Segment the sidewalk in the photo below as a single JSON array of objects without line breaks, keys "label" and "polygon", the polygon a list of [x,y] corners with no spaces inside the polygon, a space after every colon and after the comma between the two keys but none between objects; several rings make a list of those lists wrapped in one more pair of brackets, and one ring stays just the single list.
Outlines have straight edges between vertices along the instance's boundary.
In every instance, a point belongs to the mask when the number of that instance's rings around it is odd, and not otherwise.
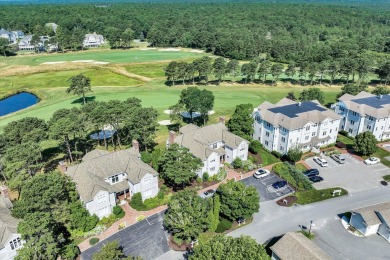
[{"label": "sidewalk", "polygon": [[[116,222],[106,230],[100,234],[93,237],[98,237],[100,242],[101,241],[120,231],[119,230],[119,225],[125,223],[126,228],[127,227],[137,223],[137,218],[141,216],[148,217],[163,211],[167,209],[167,204],[148,211],[137,211],[130,207],[128,203],[123,204],[125,205],[120,205],[125,212],[125,216],[121,219]],[[207,190],[212,189],[217,189],[221,184],[225,183],[229,180],[233,179],[237,181],[247,178],[252,176],[257,169],[243,174],[237,172],[232,169],[227,169],[227,177],[220,182],[213,185],[197,191],[198,194],[201,194]],[[87,239],[78,245],[81,252],[83,252],[90,248],[89,239],[91,238],[87,238]],[[263,168],[271,170],[273,164]]]}]

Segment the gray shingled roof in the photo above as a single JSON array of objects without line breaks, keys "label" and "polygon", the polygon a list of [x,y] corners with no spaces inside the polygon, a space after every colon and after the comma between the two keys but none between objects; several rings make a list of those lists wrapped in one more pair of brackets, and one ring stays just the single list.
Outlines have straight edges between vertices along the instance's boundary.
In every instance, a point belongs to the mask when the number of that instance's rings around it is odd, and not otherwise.
[{"label": "gray shingled roof", "polygon": [[11,32],[8,31],[2,28],[0,30],[0,35],[3,34],[8,34],[8,36]]},{"label": "gray shingled roof", "polygon": [[11,212],[8,208],[4,207],[0,209],[0,248],[2,248],[12,234],[17,234],[17,225],[21,221],[11,216]]},{"label": "gray shingled roof", "polygon": [[101,150],[96,150],[92,151],[85,156],[80,164],[68,168],[66,174],[70,176],[77,184],[77,189],[81,197],[85,201],[90,201],[99,191],[103,190],[111,192],[120,192],[129,188],[127,180],[111,185],[105,181],[105,179],[120,173],[127,173],[127,178],[131,183],[136,184],[148,173],[149,173],[157,177],[158,173],[148,165],[142,162],[134,149],[128,149],[109,153]]},{"label": "gray shingled roof", "polygon": [[[327,118],[334,120],[340,119],[340,116],[333,111],[328,109],[323,106],[316,100],[304,102],[296,102],[286,98],[284,98],[275,104],[271,104],[270,102],[266,101],[257,107],[262,119],[277,127],[280,126],[290,130],[304,127],[307,123],[319,123],[323,121]],[[293,116],[289,116],[289,113],[282,113],[284,108],[287,110],[291,110],[291,106],[297,106],[293,114]],[[307,107],[312,107],[312,110],[308,110]],[[269,110],[277,111],[281,112],[273,112]]]},{"label": "gray shingled roof", "polygon": [[228,131],[226,126],[222,123],[218,123],[202,127],[198,127],[192,124],[187,125],[179,129],[181,135],[177,136],[174,141],[181,146],[188,148],[193,155],[198,158],[204,160],[210,156],[214,152],[221,154],[221,151],[217,149],[213,149],[208,146],[219,141],[223,141],[226,145],[232,148],[237,148],[240,143],[246,140]]},{"label": "gray shingled roof", "polygon": [[319,259],[324,260],[332,258],[328,255],[320,248],[310,240],[301,233],[297,233],[289,232],[284,235],[278,242],[271,247],[271,249],[280,259],[285,260],[312,260]]},{"label": "gray shingled roof", "polygon": [[354,212],[359,213],[363,218],[365,222],[368,226],[380,224],[382,223],[377,214],[378,212],[382,217],[386,222],[388,226],[389,224],[390,226],[390,202],[385,202],[387,203],[383,203],[370,206],[356,209],[351,211]]},{"label": "gray shingled roof", "polygon": [[382,118],[390,116],[390,95],[383,95],[381,98],[370,93],[363,91],[354,96],[349,94],[345,94],[338,99],[345,104],[348,109],[357,112],[363,116],[367,115],[372,116],[376,118]]}]

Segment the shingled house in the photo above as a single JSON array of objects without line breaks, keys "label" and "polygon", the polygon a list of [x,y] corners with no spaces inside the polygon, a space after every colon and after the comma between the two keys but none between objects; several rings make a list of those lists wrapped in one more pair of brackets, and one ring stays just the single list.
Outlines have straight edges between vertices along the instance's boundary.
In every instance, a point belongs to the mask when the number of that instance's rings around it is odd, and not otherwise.
[{"label": "shingled house", "polygon": [[140,160],[139,146],[138,142],[133,141],[133,147],[130,149],[111,152],[100,150],[94,150],[86,154],[83,158],[81,163],[67,169],[66,174],[72,178],[76,184],[81,199],[92,216],[94,213],[100,218],[106,217],[112,213],[112,209],[116,204],[118,196],[130,197],[135,193],[141,192],[143,200],[156,196],[158,192],[158,173],[152,168]]},{"label": "shingled house", "polygon": [[357,209],[351,211],[352,215],[351,214],[350,224],[365,236],[369,236],[376,233],[380,235],[384,238],[390,243],[390,202],[385,202],[387,203],[383,203]]},{"label": "shingled house", "polygon": [[202,177],[205,172],[208,172],[209,176],[216,175],[225,162],[232,163],[234,159],[239,158],[242,160],[247,160],[249,142],[246,140],[228,131],[228,130],[224,123],[224,118],[220,116],[220,121],[219,123],[201,127],[191,124],[189,124],[179,129],[180,135],[176,136],[175,132],[170,131],[170,136],[167,141],[167,145],[175,143],[182,147],[186,147],[196,157],[202,160],[203,166],[198,172],[199,177]]},{"label": "shingled house", "polygon": [[340,129],[348,132],[350,136],[355,136],[363,132],[368,131],[372,132],[376,139],[380,141],[390,139],[390,95],[381,95],[377,96],[367,92],[363,91],[355,95],[345,94],[339,98],[337,103],[332,106],[336,113],[341,116]]},{"label": "shingled house", "polygon": [[323,106],[316,100],[304,102],[297,102],[284,98],[275,104],[266,101],[254,109],[253,115],[254,121],[254,130],[253,139],[260,141],[267,150],[272,151],[276,151],[282,154],[286,154],[290,148],[298,147],[303,151],[307,151],[314,147],[319,147],[328,145],[336,142],[340,121],[340,117],[333,111]]},{"label": "shingled house", "polygon": [[278,241],[272,246],[270,248],[272,251],[272,255],[271,259],[276,260],[327,260],[333,259],[328,255],[320,248],[310,240],[301,233],[291,232],[287,233]]},{"label": "shingled house", "polygon": [[2,192],[2,196],[0,196],[0,259],[5,260],[10,260],[14,258],[17,254],[17,249],[22,248],[23,242],[21,239],[21,235],[17,233],[17,226],[20,220],[17,219],[11,216],[11,212],[12,204],[8,198],[7,199]]}]

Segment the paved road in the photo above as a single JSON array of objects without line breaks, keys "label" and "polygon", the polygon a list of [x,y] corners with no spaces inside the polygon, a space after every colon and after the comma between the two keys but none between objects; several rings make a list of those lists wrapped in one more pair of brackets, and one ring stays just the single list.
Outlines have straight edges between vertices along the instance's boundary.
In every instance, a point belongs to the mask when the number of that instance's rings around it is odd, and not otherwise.
[{"label": "paved road", "polygon": [[105,244],[112,241],[117,240],[119,245],[123,247],[123,251],[126,256],[139,256],[143,259],[148,260],[154,259],[159,256],[169,251],[169,248],[165,231],[162,230],[162,212],[152,216],[125,229],[120,231],[112,236],[83,252],[81,255],[82,260],[90,260],[95,252],[99,250]]},{"label": "paved road", "polygon": [[299,225],[309,226],[311,219],[318,228],[326,224],[326,220],[334,219],[338,214],[346,212],[353,209],[379,203],[385,202],[390,200],[390,187],[381,187],[374,190],[355,193],[352,195],[345,196],[303,206],[298,206],[287,208],[277,206],[274,201],[270,201],[261,203],[260,213],[254,214],[254,221],[249,225],[232,232],[231,235],[236,237],[242,235],[248,235],[256,239],[258,243],[264,243],[268,240],[273,237],[282,235],[287,232],[300,230]]}]

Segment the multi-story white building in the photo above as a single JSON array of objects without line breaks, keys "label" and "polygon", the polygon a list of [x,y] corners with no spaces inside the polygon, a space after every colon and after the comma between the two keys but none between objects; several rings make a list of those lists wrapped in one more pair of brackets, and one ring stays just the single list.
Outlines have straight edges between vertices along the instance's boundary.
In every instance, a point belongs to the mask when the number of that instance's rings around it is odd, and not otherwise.
[{"label": "multi-story white building", "polygon": [[339,98],[339,102],[333,105],[333,108],[337,114],[341,116],[340,126],[340,130],[344,130],[352,136],[356,136],[360,133],[368,131],[372,132],[378,141],[390,139],[390,95],[384,95],[376,96],[370,93],[363,91],[356,95],[345,94]]},{"label": "multi-story white building", "polygon": [[220,123],[210,125],[202,127],[190,124],[180,128],[180,135],[176,136],[175,132],[171,131],[169,139],[167,141],[167,146],[175,143],[182,147],[186,147],[196,157],[202,160],[203,164],[202,168],[197,171],[199,177],[203,177],[203,175],[206,171],[210,176],[216,175],[225,162],[232,163],[237,157],[245,161],[248,157],[248,152],[249,142],[246,140],[228,131],[228,130],[224,123],[224,118],[220,116]]},{"label": "multi-story white building", "polygon": [[254,130],[253,139],[261,142],[266,149],[270,151],[276,151],[282,154],[286,154],[290,148],[298,147],[303,151],[307,151],[314,147],[319,147],[328,145],[336,142],[340,122],[340,118],[337,114],[321,105],[318,101],[298,102],[285,98],[274,104],[265,101],[253,111],[254,123]]}]

